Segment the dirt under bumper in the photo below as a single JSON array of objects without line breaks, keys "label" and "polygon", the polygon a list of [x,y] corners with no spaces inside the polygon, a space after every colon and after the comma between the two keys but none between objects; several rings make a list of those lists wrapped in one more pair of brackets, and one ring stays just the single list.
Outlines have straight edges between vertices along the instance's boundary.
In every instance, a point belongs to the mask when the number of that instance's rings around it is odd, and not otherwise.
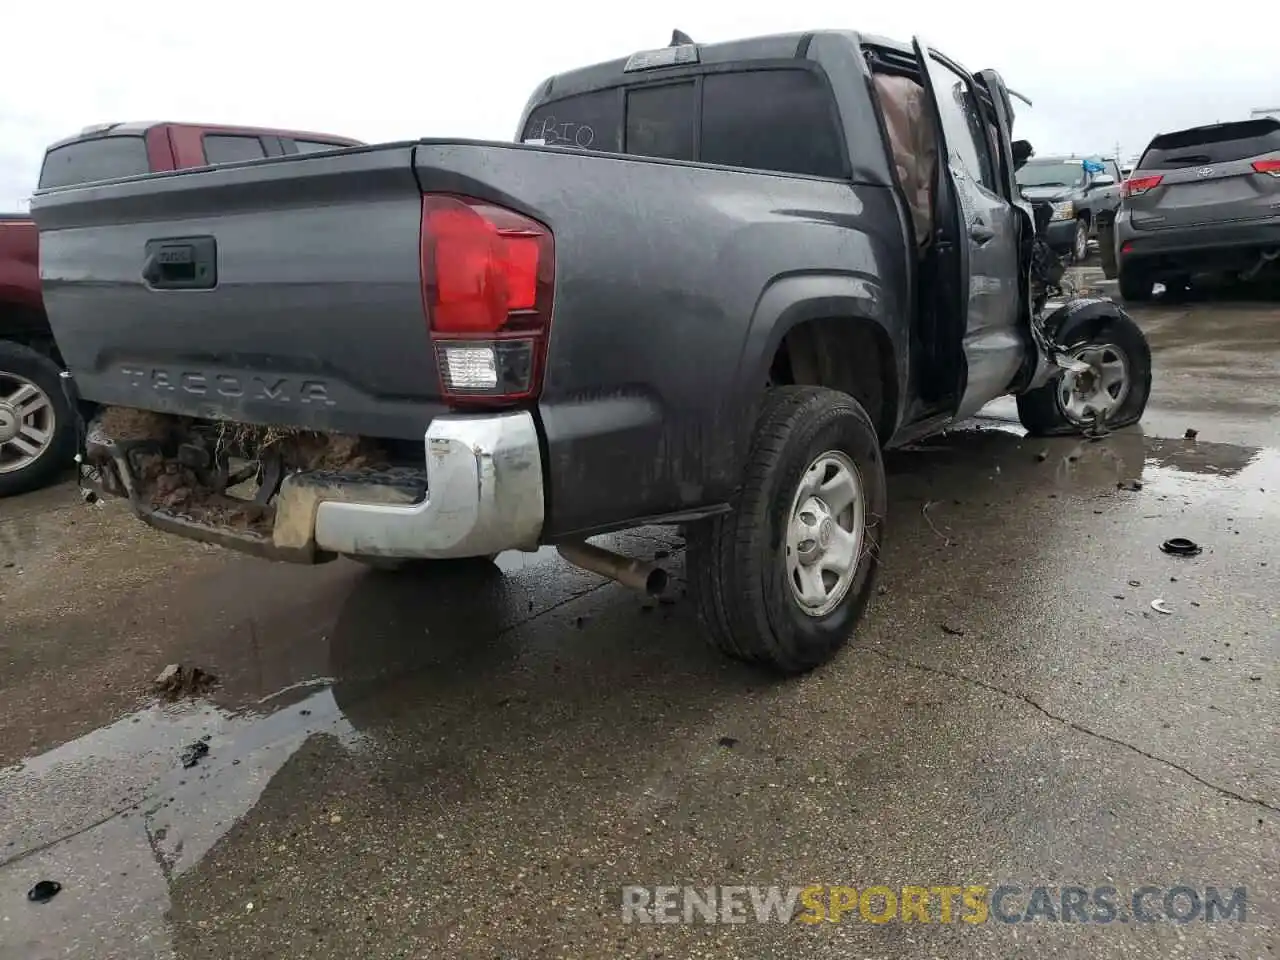
[{"label": "dirt under bumper", "polygon": [[246,521],[241,510],[229,521],[216,511],[170,508],[148,495],[142,463],[155,452],[155,443],[117,440],[91,424],[82,442],[80,483],[86,494],[128,497],[134,512],[148,524],[167,532],[278,560],[313,564],[340,555],[433,559],[466,558],[537,546],[544,519],[543,470],[536,426],[530,412],[437,416],[425,430],[425,461],[422,468],[297,470],[283,477],[269,505]]}]

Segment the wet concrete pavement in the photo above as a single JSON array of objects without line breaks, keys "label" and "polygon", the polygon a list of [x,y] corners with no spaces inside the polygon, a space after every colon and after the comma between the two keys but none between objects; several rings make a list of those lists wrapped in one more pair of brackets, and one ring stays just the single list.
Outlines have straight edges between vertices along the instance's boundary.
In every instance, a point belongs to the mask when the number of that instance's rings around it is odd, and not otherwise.
[{"label": "wet concrete pavement", "polygon": [[[314,569],[277,566],[158,536],[110,507],[86,508],[66,486],[0,505],[0,644],[0,959],[59,957],[1138,957],[1275,957],[1280,916],[1280,595],[1273,544],[1280,543],[1277,305],[1185,303],[1135,310],[1156,349],[1156,397],[1143,427],[1097,442],[1024,440],[1005,403],[968,427],[890,458],[891,530],[879,596],[862,631],[835,663],[807,678],[780,683],[705,650],[685,602],[651,605],[548,554],[502,556],[500,572],[478,567],[404,576],[373,573],[345,561]],[[624,925],[619,908],[623,884],[964,885],[1247,886],[1246,922],[868,924],[852,913],[842,924]],[[149,695],[148,680],[170,661],[199,665],[222,678],[210,696],[165,703]],[[655,527],[615,539],[617,548],[684,568],[678,531]],[[1177,534],[1205,546],[1192,560],[1161,554],[1159,542]],[[26,889],[45,877],[65,886],[50,903],[27,903]],[[178,762],[181,748],[206,736],[210,754],[188,770]]]}]

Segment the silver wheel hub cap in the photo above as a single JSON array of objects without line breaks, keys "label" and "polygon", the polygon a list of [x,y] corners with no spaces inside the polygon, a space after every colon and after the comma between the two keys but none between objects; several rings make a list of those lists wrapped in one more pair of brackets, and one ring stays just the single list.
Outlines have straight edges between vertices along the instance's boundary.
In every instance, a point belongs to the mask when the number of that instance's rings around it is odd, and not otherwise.
[{"label": "silver wheel hub cap", "polygon": [[0,474],[14,472],[28,466],[45,453],[53,441],[56,423],[52,402],[46,393],[30,381],[15,374],[0,371]]},{"label": "silver wheel hub cap", "polygon": [[1058,400],[1064,415],[1071,421],[1082,424],[1093,422],[1096,413],[1101,413],[1106,418],[1125,402],[1130,386],[1129,370],[1126,355],[1117,346],[1110,344],[1086,344],[1071,350],[1071,356],[1088,364],[1090,369],[1086,372],[1077,373],[1069,371],[1064,374],[1059,385]]},{"label": "silver wheel hub cap", "polygon": [[853,582],[861,559],[865,522],[865,500],[859,471],[850,457],[839,451],[828,451],[816,457],[802,475],[792,503],[787,526],[784,562],[786,579],[801,610],[813,617],[826,616],[841,603]]}]

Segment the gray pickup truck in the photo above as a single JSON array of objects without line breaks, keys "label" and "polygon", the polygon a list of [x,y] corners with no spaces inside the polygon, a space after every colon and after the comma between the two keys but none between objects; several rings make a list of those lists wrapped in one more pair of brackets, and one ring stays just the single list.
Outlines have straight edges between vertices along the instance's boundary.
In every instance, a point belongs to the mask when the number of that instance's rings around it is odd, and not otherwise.
[{"label": "gray pickup truck", "polygon": [[79,444],[86,495],[127,497],[137,515],[157,528],[282,560],[450,561],[554,544],[568,560],[642,589],[662,590],[663,570],[585,542],[591,536],[654,522],[685,525],[687,582],[709,639],[728,654],[794,674],[824,662],[847,641],[873,593],[888,505],[882,451],[963,421],[996,396],[1016,394],[1024,425],[1038,434],[1124,426],[1141,418],[1150,388],[1150,355],[1142,334],[1114,302],[1077,299],[1046,315],[1034,214],[1014,183],[1011,97],[995,71],[969,72],[935,50],[847,32],[813,32],[706,45],[684,42],[550,78],[529,98],[515,143],[426,139],[40,192],[34,200],[46,300],[73,402],[96,405]]}]

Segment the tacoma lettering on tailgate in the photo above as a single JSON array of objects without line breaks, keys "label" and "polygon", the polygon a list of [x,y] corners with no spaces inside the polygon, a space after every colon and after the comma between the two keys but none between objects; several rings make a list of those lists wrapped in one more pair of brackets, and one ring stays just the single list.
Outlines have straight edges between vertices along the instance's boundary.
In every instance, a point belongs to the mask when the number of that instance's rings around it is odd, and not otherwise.
[{"label": "tacoma lettering on tailgate", "polygon": [[217,396],[230,399],[244,399],[285,404],[293,403],[332,406],[337,402],[329,398],[327,384],[318,380],[271,376],[217,374],[156,368],[121,367],[120,371],[134,388],[147,388],[160,393],[182,392],[194,396]]}]

